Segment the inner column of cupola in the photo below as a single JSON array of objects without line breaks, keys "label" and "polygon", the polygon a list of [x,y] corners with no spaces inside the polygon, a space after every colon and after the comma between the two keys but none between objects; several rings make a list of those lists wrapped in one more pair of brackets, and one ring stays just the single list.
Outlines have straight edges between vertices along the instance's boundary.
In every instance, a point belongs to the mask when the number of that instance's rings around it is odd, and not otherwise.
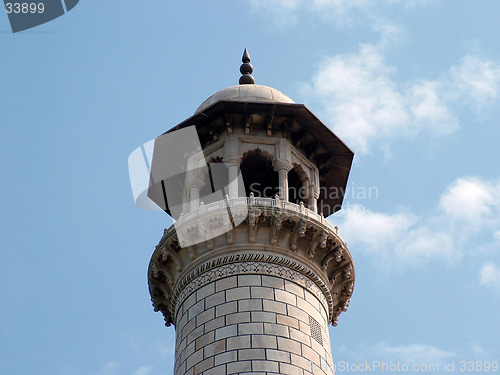
[{"label": "inner column of cupola", "polygon": [[238,176],[240,172],[240,146],[240,142],[238,138],[233,135],[229,135],[226,139],[223,146],[224,164],[228,167],[229,183],[228,190],[228,194],[229,198],[234,198],[238,197],[240,189],[238,185]]}]

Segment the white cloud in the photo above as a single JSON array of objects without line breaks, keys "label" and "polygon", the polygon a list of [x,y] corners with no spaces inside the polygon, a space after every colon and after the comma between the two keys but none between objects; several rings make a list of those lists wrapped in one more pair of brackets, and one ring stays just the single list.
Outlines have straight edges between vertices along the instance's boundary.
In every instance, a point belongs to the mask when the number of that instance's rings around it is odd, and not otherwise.
[{"label": "white cloud", "polygon": [[415,344],[407,345],[392,346],[386,343],[377,344],[377,350],[382,354],[386,354],[390,356],[392,361],[398,361],[404,363],[423,363],[430,364],[450,359],[456,356],[455,352],[439,349],[430,345]]},{"label": "white cloud", "polygon": [[[378,266],[389,268],[396,266],[418,265],[433,260],[442,260],[447,262],[460,260],[464,254],[468,254],[482,247],[496,244],[500,238],[500,183],[469,177],[463,177],[454,181],[445,189],[434,212],[427,217],[419,216],[410,212],[384,213],[370,211],[360,205],[347,206],[337,215],[332,218],[341,229],[341,234],[347,242],[366,254],[373,257]],[[490,265],[484,269],[485,275],[481,283],[494,282],[495,269]]]},{"label": "white cloud", "polygon": [[459,221],[464,221],[471,225],[483,225],[486,218],[491,216],[493,208],[500,204],[500,202],[495,200],[497,187],[476,178],[467,177],[458,179],[448,187],[444,195],[441,196],[439,206],[451,219]]},{"label": "white cloud", "polygon": [[440,81],[427,81],[423,80],[413,85],[409,90],[407,100],[409,107],[409,112],[413,122],[417,127],[425,130],[434,135],[444,135],[452,133],[459,128],[457,118],[451,111],[446,102],[442,99],[441,94],[444,90]]},{"label": "white cloud", "polygon": [[456,87],[461,96],[473,101],[480,107],[490,104],[499,97],[500,89],[500,64],[494,62],[489,60],[482,60],[475,56],[467,55],[461,60],[460,64],[451,69],[451,74]]},{"label": "white cloud", "polygon": [[477,342],[471,342],[469,345],[469,352],[472,353],[477,356],[483,358],[490,356],[490,354]]},{"label": "white cloud", "polygon": [[312,2],[314,10],[321,11],[332,11],[332,13],[338,16],[343,16],[348,12],[354,10],[359,10],[366,11],[374,5],[375,1],[373,0],[315,0]]},{"label": "white cloud", "polygon": [[391,77],[395,69],[387,64],[380,48],[373,45],[363,45],[357,53],[346,55],[339,55],[324,61],[306,91],[315,100],[321,102],[326,113],[328,123],[332,125],[334,131],[358,152],[368,153],[373,143],[383,144],[387,148],[396,138],[413,136],[424,130],[434,135],[449,134],[458,129],[458,123],[445,103],[440,98],[441,85],[434,81],[421,81],[406,89],[397,84]]},{"label": "white cloud", "polygon": [[250,4],[254,7],[259,8],[270,8],[277,11],[285,9],[286,10],[295,10],[301,4],[302,0],[249,0]]},{"label": "white cloud", "polygon": [[309,10],[325,17],[325,19],[333,20],[341,24],[351,21],[353,11],[358,13],[358,18],[360,14],[368,15],[373,18],[375,12],[381,8],[389,6],[403,6],[406,8],[430,4],[429,0],[312,0],[250,0],[250,5],[257,10],[264,10],[270,13],[274,17],[281,12],[299,11],[303,12]]},{"label": "white cloud", "polygon": [[422,218],[406,213],[389,214],[373,212],[357,205],[346,209],[342,217],[343,222],[337,223],[342,229],[341,233],[348,243],[355,244],[356,248],[365,253],[376,256],[376,262],[380,263],[389,268],[396,265],[416,265],[432,259],[450,259],[455,255],[459,255],[451,235],[442,230],[431,229],[424,225]]},{"label": "white cloud", "polygon": [[117,371],[120,365],[119,362],[115,361],[111,361],[109,362],[108,362],[99,370],[97,374],[100,375],[113,375],[117,374]]},{"label": "white cloud", "polygon": [[[353,357],[348,362],[355,363],[377,363],[379,367],[381,363],[392,364],[397,364],[409,366],[409,370],[418,368],[411,365],[417,364],[428,365],[441,363],[457,357],[457,353],[449,350],[444,350],[432,345],[416,343],[404,345],[392,345],[387,342],[380,342],[376,343],[370,343],[360,344],[355,349],[344,347],[338,352],[342,352],[345,356]],[[373,370],[378,373],[376,367]]]},{"label": "white cloud", "polygon": [[[119,370],[121,364],[117,361],[111,361],[107,363],[95,374],[98,375],[114,375],[123,373],[123,371]],[[138,369],[131,374],[134,375],[150,375],[153,368],[152,366],[143,366]]]},{"label": "white cloud", "polygon": [[482,265],[480,272],[480,281],[481,285],[485,285],[486,286],[491,287],[500,291],[500,267],[492,262],[488,262]]},{"label": "white cloud", "polygon": [[328,118],[328,123],[332,124],[335,131],[342,137],[357,151],[364,153],[368,152],[370,144],[378,139],[383,139],[397,132],[404,132],[410,124],[410,117],[408,111],[405,107],[405,99],[403,95],[397,88],[395,83],[390,77],[393,68],[385,64],[384,58],[378,47],[371,45],[363,45],[358,53],[347,55],[340,55],[324,60],[311,83],[306,89],[307,93],[323,104]]},{"label": "white cloud", "polygon": [[456,105],[473,104],[479,109],[500,99],[500,64],[473,56],[466,56],[457,64],[434,79],[416,78],[406,82],[399,82],[392,78],[397,72],[396,68],[386,63],[383,51],[395,33],[388,24],[388,31],[382,33],[382,39],[379,45],[361,45],[356,53],[337,55],[324,60],[309,84],[304,85],[304,91],[309,100],[320,103],[326,118],[326,122],[332,126],[333,130],[359,153],[368,153],[376,144],[386,151],[396,139],[413,137],[423,133],[433,136],[439,136],[451,134],[459,128],[459,120],[453,109]]},{"label": "white cloud", "polygon": [[[414,343],[398,345],[390,342],[380,342],[376,343],[368,342],[358,344],[354,347],[348,347],[344,345],[336,348],[336,352],[342,354],[333,357],[342,357],[342,362],[357,363],[377,363],[378,368],[372,368],[373,372],[379,373],[381,369],[381,363],[390,364],[395,364],[399,363],[401,370],[403,365],[408,365],[408,372],[417,372],[417,370],[427,373],[432,370],[428,366],[435,364],[439,366],[434,368],[434,372],[441,373],[446,372],[444,369],[444,363],[450,364],[454,360],[457,367],[457,360],[466,357],[472,360],[482,360],[490,356],[490,352],[486,350],[476,341],[459,343],[453,350],[441,348],[431,344]],[[388,370],[384,372],[392,372]]]},{"label": "white cloud", "polygon": [[143,366],[134,372],[133,375],[148,375],[150,374],[152,370],[152,366]]},{"label": "white cloud", "polygon": [[292,26],[297,23],[297,17],[296,10],[301,4],[302,0],[250,0],[249,2],[252,8],[256,12],[261,12],[272,19],[271,26],[281,28]]},{"label": "white cloud", "polygon": [[454,255],[459,256],[458,250],[455,245],[452,236],[448,233],[441,231],[436,231],[424,226],[420,226],[406,233],[403,237],[400,242],[395,245],[395,254],[406,263],[416,264],[437,258],[452,260]]},{"label": "white cloud", "polygon": [[414,137],[423,133],[434,137],[451,134],[459,129],[459,120],[454,110],[455,105],[470,104],[480,110],[500,99],[500,64],[471,55],[464,56],[458,63],[436,77],[415,77],[405,82],[396,80],[397,69],[386,62],[384,50],[400,38],[403,33],[400,29],[380,15],[383,7],[401,6],[408,7],[430,5],[434,3],[427,0],[404,1],[400,0],[250,0],[254,10],[264,11],[276,20],[276,24],[297,24],[297,15],[309,10],[327,19],[333,19],[339,23],[349,23],[353,12],[357,10],[356,20],[360,19],[359,15],[367,15],[368,24],[380,37],[378,44],[361,44],[357,52],[338,55],[324,59],[310,82],[303,87],[310,101],[321,103],[327,122],[339,136],[345,140],[357,152],[363,154],[369,153],[375,144],[388,154],[392,145],[397,139]]},{"label": "white cloud", "polygon": [[393,215],[373,212],[365,209],[361,206],[353,206],[345,211],[343,217],[344,221],[341,225],[343,236],[347,239],[352,239],[365,245],[363,248],[365,252],[374,252],[389,251],[392,245],[401,239],[404,234],[410,227],[414,225],[416,218],[402,213]]},{"label": "white cloud", "polygon": [[175,345],[165,346],[167,345],[160,345],[159,350],[162,356],[173,356],[175,353]]}]

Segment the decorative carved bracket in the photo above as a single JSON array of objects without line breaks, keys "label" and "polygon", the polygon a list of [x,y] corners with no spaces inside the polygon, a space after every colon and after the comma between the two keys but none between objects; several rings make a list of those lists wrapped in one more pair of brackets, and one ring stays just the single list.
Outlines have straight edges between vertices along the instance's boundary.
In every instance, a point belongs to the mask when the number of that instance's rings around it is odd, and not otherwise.
[{"label": "decorative carved bracket", "polygon": [[282,226],[283,220],[283,214],[282,210],[275,210],[273,213],[272,220],[271,237],[270,242],[272,245],[276,245],[278,238],[279,232]]},{"label": "decorative carved bracket", "polygon": [[192,244],[194,245],[187,246],[187,250],[190,258],[192,260],[196,259],[197,255],[197,248],[196,244]]},{"label": "decorative carved bracket", "polygon": [[318,245],[322,248],[325,248],[328,237],[327,232],[323,230],[321,231],[315,235],[308,248],[307,253],[308,259],[313,259],[314,256]]},{"label": "decorative carved bracket", "polygon": [[173,241],[168,244],[164,244],[161,249],[162,250],[161,257],[162,262],[167,262],[171,258],[174,262],[176,266],[177,271],[181,272],[183,269],[182,261],[175,251],[171,248],[172,246]]},{"label": "decorative carved bracket", "polygon": [[336,259],[335,260],[338,265],[342,260],[342,247],[339,243],[339,245],[333,248],[330,252],[326,253],[321,263],[322,270],[325,272],[329,264],[332,259]]},{"label": "decorative carved bracket", "polygon": [[304,237],[307,229],[307,224],[305,220],[304,219],[300,219],[297,223],[295,227],[294,231],[291,237],[290,244],[290,249],[293,251],[297,251],[297,245],[298,239]]},{"label": "decorative carved bracket", "polygon": [[248,213],[248,221],[249,225],[248,229],[249,233],[249,242],[251,243],[255,243],[255,238],[257,226],[256,221],[257,220],[256,215],[256,210],[254,209],[250,209]]}]

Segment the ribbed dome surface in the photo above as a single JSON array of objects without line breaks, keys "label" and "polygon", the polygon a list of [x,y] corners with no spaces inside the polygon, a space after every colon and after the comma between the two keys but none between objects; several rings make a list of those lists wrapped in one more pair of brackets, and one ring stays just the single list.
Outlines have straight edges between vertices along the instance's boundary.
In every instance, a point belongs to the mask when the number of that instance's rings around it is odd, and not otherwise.
[{"label": "ribbed dome surface", "polygon": [[202,103],[195,112],[195,114],[201,112],[213,104],[219,101],[226,100],[236,101],[261,102],[293,103],[294,101],[281,92],[273,88],[261,85],[249,84],[239,85],[226,88],[218,92],[211,96]]}]

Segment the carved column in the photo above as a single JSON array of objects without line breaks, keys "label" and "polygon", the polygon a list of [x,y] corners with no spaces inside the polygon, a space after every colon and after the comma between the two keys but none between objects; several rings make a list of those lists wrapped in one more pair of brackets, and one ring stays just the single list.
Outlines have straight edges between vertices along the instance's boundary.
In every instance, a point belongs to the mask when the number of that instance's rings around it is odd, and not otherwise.
[{"label": "carved column", "polygon": [[288,172],[292,169],[293,165],[287,160],[279,159],[275,161],[274,169],[279,173],[279,195],[280,199],[287,201],[289,200],[288,183]]},{"label": "carved column", "polygon": [[318,210],[317,203],[319,196],[319,190],[316,186],[312,185],[311,184],[308,188],[308,208],[316,213],[317,213]]},{"label": "carved column", "polygon": [[238,178],[240,162],[240,154],[239,150],[240,142],[238,137],[234,135],[230,135],[224,143],[223,153],[224,155],[224,163],[228,166],[229,178],[229,188],[228,194],[230,198],[238,197]]},{"label": "carved column", "polygon": [[228,194],[230,198],[234,198],[238,196],[239,186],[238,186],[239,164],[240,164],[237,160],[233,160],[225,163],[228,167],[229,175],[229,185]]},{"label": "carved column", "polygon": [[198,186],[194,185],[190,187],[189,193],[190,211],[194,211],[199,205],[199,193],[200,189]]},{"label": "carved column", "polygon": [[205,182],[202,176],[197,175],[191,180],[189,190],[189,207],[190,211],[194,211],[195,210],[199,207],[200,201],[200,190],[202,186],[204,186]]}]

